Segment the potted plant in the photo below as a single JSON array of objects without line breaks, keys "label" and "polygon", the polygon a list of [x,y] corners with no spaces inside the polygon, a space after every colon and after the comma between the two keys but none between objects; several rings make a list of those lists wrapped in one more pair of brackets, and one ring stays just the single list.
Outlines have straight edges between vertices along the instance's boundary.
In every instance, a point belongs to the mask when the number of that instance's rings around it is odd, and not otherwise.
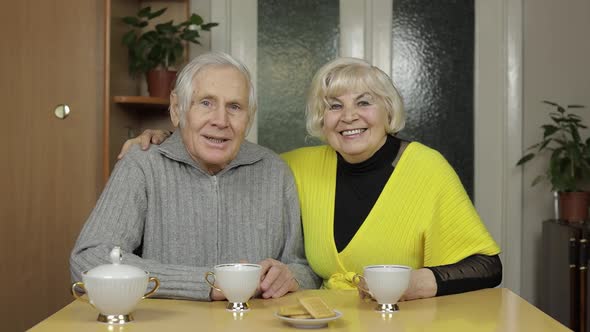
[{"label": "potted plant", "polygon": [[193,13],[187,20],[176,24],[172,21],[161,23],[148,27],[150,21],[162,15],[168,8],[164,8],[153,12],[149,6],[140,9],[135,16],[124,17],[122,21],[132,28],[123,36],[122,43],[128,47],[129,71],[132,76],[137,76],[141,74],[146,74],[150,96],[168,98],[172,84],[176,76],[176,65],[183,59],[184,47],[190,43],[201,44],[198,40],[200,36],[198,29],[208,31],[219,24],[215,23],[205,23],[199,15]]},{"label": "potted plant", "polygon": [[547,172],[536,177],[532,183],[533,186],[544,180],[548,180],[552,186],[552,190],[558,192],[559,198],[559,218],[571,222],[578,222],[586,220],[588,216],[589,193],[583,190],[582,186],[590,177],[590,138],[583,140],[580,135],[579,130],[587,128],[582,122],[581,117],[571,112],[574,109],[584,108],[584,105],[568,105],[564,107],[551,101],[542,101],[555,109],[549,113],[552,122],[541,126],[544,132],[542,140],[527,149],[528,153],[523,156],[516,165],[522,165],[533,159],[541,153],[546,151],[551,152]]}]

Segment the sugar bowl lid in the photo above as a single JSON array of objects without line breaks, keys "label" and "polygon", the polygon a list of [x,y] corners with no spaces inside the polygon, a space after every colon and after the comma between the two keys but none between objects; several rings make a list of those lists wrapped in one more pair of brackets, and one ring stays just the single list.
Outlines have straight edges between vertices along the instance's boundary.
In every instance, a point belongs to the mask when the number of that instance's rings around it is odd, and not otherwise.
[{"label": "sugar bowl lid", "polygon": [[113,264],[106,264],[98,266],[90,270],[85,273],[88,277],[108,279],[129,279],[131,278],[146,277],[148,273],[134,266],[129,265],[121,264],[122,260],[122,256],[123,252],[119,246],[115,246],[110,253],[110,259]]}]

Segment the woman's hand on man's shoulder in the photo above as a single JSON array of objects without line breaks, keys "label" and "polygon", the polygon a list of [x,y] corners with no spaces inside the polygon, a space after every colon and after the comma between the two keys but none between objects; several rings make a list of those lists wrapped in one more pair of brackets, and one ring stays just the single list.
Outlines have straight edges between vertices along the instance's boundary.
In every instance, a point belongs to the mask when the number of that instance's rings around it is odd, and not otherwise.
[{"label": "woman's hand on man's shoulder", "polygon": [[128,151],[130,147],[136,144],[140,145],[142,150],[147,150],[152,143],[158,145],[165,141],[171,134],[171,132],[166,130],[162,130],[156,129],[154,130],[150,129],[146,129],[143,133],[138,136],[134,138],[128,139],[124,144],[117,158],[120,160]]}]

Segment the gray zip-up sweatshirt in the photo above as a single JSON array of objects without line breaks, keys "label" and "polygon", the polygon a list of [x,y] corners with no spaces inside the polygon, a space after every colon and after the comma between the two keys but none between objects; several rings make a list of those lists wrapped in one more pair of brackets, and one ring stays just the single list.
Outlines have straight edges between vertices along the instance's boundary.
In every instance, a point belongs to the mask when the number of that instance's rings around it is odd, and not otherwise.
[{"label": "gray zip-up sweatshirt", "polygon": [[[318,288],[320,280],[313,272],[305,259],[298,199],[293,177],[287,165],[273,152],[263,147],[245,141],[235,159],[219,173],[211,175],[200,168],[187,152],[178,131],[159,147],[153,146],[146,152],[134,146],[116,166],[92,213],[83,228],[71,254],[70,265],[73,281],[81,281],[81,273],[96,266],[109,263],[109,252],[115,245],[124,249],[123,263],[136,266],[159,278],[162,284],[155,296],[204,300],[209,300],[210,287],[204,280],[205,272],[212,271],[213,265],[244,260],[255,263],[270,257],[287,264],[303,288]],[[141,257],[132,253],[141,246]]]}]

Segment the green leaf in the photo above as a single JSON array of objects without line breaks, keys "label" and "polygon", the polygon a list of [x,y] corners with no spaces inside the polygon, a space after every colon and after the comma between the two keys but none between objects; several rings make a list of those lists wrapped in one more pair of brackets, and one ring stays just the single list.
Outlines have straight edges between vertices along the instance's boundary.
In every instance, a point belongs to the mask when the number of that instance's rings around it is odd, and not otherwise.
[{"label": "green leaf", "polygon": [[561,106],[557,106],[557,109],[559,113],[565,113],[565,109]]},{"label": "green leaf", "polygon": [[550,136],[555,133],[555,132],[559,130],[559,128],[553,125],[544,125],[541,127],[545,130],[544,131],[543,137],[546,138],[549,136]]},{"label": "green leaf", "polygon": [[569,126],[570,132],[574,141],[574,142],[579,143],[581,142],[581,138],[577,129],[577,127],[571,124]]},{"label": "green leaf", "polygon": [[557,117],[551,116],[551,119],[555,122],[559,124],[560,123],[566,120],[566,119],[559,117]]},{"label": "green leaf", "polygon": [[540,175],[538,176],[532,181],[531,186],[534,186],[546,179],[546,176],[544,175]]},{"label": "green leaf", "polygon": [[189,22],[192,24],[199,25],[203,24],[204,21],[203,21],[202,17],[198,15],[193,13],[189,19]]},{"label": "green leaf", "polygon": [[553,140],[551,139],[546,139],[548,140],[544,140],[538,150],[539,152],[546,148],[548,144]]},{"label": "green leaf", "polygon": [[175,27],[173,25],[173,21],[168,21],[168,22],[157,24],[155,27],[156,31],[160,32],[161,33],[172,33],[176,31]]},{"label": "green leaf", "polygon": [[585,108],[585,106],[584,105],[574,104],[572,105],[567,105],[567,107],[568,109],[573,108]]},{"label": "green leaf", "polygon": [[122,21],[127,24],[130,25],[137,27],[140,21],[138,18],[134,17],[127,16],[122,18]]},{"label": "green leaf", "polygon": [[535,157],[535,154],[533,153],[529,153],[524,156],[517,162],[516,166],[519,166],[529,161]]},{"label": "green leaf", "polygon": [[139,38],[141,39],[147,43],[147,45],[156,44],[158,40],[158,33],[155,31],[149,31],[145,33]]},{"label": "green leaf", "polygon": [[137,38],[136,32],[134,30],[130,30],[123,36],[122,41],[124,45],[126,45],[130,46],[134,44]]},{"label": "green leaf", "polygon": [[198,31],[194,30],[185,30],[180,36],[181,39],[190,41],[200,36]]},{"label": "green leaf", "polygon": [[574,123],[579,120],[576,119],[573,119],[565,117],[561,118],[560,122],[563,123]]},{"label": "green leaf", "polygon": [[161,16],[167,9],[168,8],[163,8],[155,12],[148,15],[148,19],[152,19]]},{"label": "green leaf", "polygon": [[220,25],[217,23],[209,23],[201,25],[201,29],[206,31],[210,31],[211,28]]},{"label": "green leaf", "polygon": [[149,17],[149,16],[151,12],[151,7],[149,6],[142,8],[137,12],[137,16],[140,17]]},{"label": "green leaf", "polygon": [[541,101],[546,104],[548,104],[556,107],[559,106],[558,104],[550,101],[545,100]]}]

